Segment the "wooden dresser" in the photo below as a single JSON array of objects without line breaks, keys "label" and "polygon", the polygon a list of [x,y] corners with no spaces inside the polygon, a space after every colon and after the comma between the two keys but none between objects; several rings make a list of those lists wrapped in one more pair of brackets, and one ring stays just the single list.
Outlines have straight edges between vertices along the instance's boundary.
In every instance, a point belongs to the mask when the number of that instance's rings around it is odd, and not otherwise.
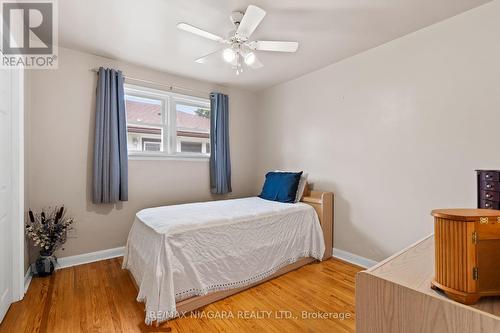
[{"label": "wooden dresser", "polygon": [[477,192],[478,208],[494,209],[499,210],[500,208],[500,171],[496,170],[476,170],[477,174]]},{"label": "wooden dresser", "polygon": [[418,332],[455,333],[462,332],[466,333],[481,332],[487,333],[500,332],[500,297],[489,297],[480,299],[475,305],[466,305],[450,300],[442,292],[431,289],[431,282],[434,277],[435,253],[433,236],[430,236],[367,270],[359,273],[356,278],[356,333],[407,333]]},{"label": "wooden dresser", "polygon": [[439,209],[431,211],[435,221],[435,232],[434,236],[435,246],[435,278],[432,282],[433,287],[443,291],[447,296],[456,301],[466,304],[474,304],[482,297],[495,295],[500,297],[500,211],[488,209]]}]

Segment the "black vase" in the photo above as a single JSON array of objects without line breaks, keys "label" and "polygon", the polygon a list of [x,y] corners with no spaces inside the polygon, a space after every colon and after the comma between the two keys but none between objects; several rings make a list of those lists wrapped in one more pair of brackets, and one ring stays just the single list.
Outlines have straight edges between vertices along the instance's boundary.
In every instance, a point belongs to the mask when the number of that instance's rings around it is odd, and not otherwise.
[{"label": "black vase", "polygon": [[41,251],[39,256],[34,264],[35,268],[33,273],[39,277],[43,277],[48,276],[52,274],[54,270],[54,262],[55,260],[52,254],[42,251]]}]

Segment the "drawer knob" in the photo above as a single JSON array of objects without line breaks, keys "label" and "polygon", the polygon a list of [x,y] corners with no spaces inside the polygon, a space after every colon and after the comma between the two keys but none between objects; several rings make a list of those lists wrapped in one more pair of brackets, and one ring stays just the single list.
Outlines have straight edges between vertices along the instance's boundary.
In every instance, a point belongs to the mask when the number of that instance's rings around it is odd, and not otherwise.
[{"label": "drawer knob", "polygon": [[490,204],[486,203],[485,205],[486,207],[490,207]]},{"label": "drawer knob", "polygon": [[488,217],[481,217],[480,219],[480,223],[483,224],[488,224]]},{"label": "drawer knob", "polygon": [[486,194],[486,197],[489,198],[492,196],[490,194]]},{"label": "drawer knob", "polygon": [[493,186],[491,184],[487,184],[487,188],[491,188]]},{"label": "drawer knob", "polygon": [[485,178],[486,176],[486,178],[490,178],[490,174],[486,174]]}]

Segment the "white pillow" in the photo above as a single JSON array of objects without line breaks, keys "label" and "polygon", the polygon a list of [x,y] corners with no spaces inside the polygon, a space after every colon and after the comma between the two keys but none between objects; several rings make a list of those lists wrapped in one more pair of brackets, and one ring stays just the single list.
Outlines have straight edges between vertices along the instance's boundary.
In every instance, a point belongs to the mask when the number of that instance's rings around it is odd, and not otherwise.
[{"label": "white pillow", "polygon": [[[296,194],[295,203],[300,202],[301,199],[305,190],[305,187],[307,183],[307,180],[308,174],[303,172],[299,181],[299,182]],[[275,170],[275,172],[294,172],[296,171],[291,171]]]}]

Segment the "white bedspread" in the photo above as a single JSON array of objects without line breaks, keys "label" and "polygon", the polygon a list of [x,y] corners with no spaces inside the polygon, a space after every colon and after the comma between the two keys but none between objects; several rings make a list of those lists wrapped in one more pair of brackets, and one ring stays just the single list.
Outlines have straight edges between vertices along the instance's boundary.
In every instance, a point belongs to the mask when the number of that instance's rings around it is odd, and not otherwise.
[{"label": "white bedspread", "polygon": [[241,287],[263,279],[274,273],[282,267],[294,262],[303,257],[312,257],[321,260],[325,249],[322,231],[317,215],[312,207],[303,203],[288,204],[270,201],[254,197],[247,198],[177,205],[145,209],[137,213],[127,243],[123,266],[131,271],[139,287],[138,301],[146,302],[146,323],[150,324],[156,320],[160,322],[176,316],[176,302],[193,296],[204,295],[211,292]]}]

